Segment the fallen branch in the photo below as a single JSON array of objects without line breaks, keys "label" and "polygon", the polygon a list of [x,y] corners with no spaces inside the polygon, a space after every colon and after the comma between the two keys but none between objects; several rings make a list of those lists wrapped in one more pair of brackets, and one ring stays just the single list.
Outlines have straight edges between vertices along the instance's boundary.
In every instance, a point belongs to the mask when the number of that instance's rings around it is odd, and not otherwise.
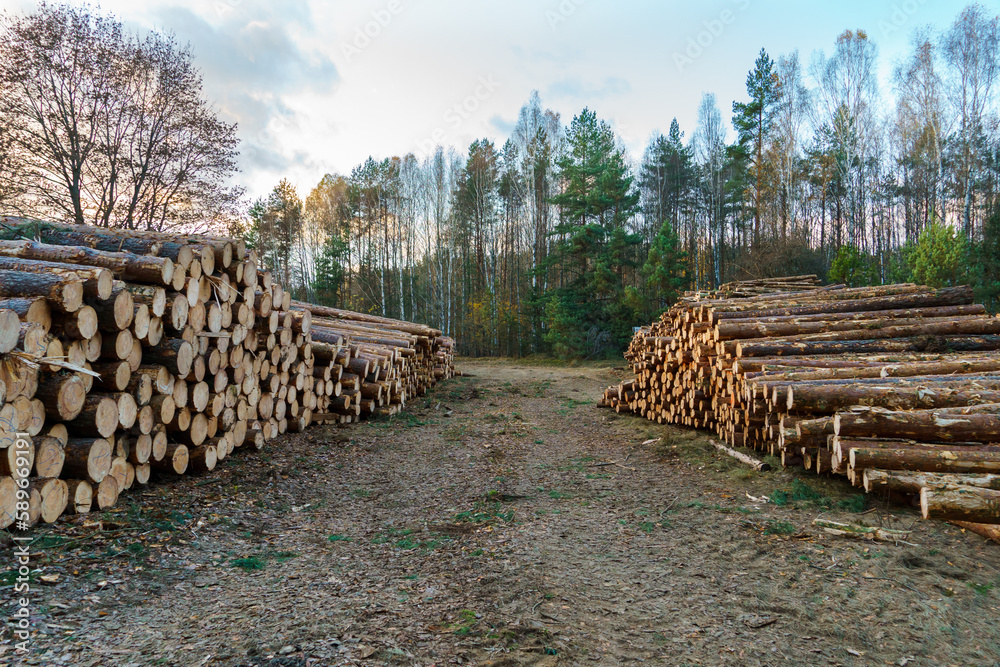
[{"label": "fallen branch", "polygon": [[760,472],[765,472],[771,470],[770,464],[759,460],[753,457],[735,450],[714,440],[709,441],[715,448]]},{"label": "fallen branch", "polygon": [[888,541],[905,544],[911,546],[919,546],[912,543],[906,542],[905,538],[909,536],[909,532],[882,528],[845,524],[818,518],[813,521],[813,524],[831,534],[855,538]]}]

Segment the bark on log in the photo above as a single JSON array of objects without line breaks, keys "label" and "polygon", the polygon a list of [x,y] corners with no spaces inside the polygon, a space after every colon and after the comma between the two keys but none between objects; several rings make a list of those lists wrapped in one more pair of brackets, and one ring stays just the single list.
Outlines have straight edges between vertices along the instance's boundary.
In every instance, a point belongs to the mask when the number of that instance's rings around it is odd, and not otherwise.
[{"label": "bark on log", "polygon": [[996,490],[1000,490],[1000,474],[984,473],[974,473],[960,474],[902,470],[886,470],[869,468],[864,470],[864,487],[867,492],[873,492],[883,489],[905,494],[918,494],[923,487],[939,487],[972,486]]},{"label": "bark on log", "polygon": [[51,306],[63,312],[70,313],[82,308],[84,295],[83,280],[78,277],[5,270],[0,270],[0,296],[10,298],[19,298],[35,296],[46,298]]},{"label": "bark on log", "polygon": [[1000,524],[1000,491],[977,487],[959,486],[955,487],[923,488],[920,493],[920,503],[922,515],[926,519],[934,518],[981,523]]},{"label": "bark on log", "polygon": [[[901,470],[935,472],[970,473],[1000,473],[1000,451],[964,451],[958,448],[948,449],[893,449],[855,448],[850,450],[850,466],[856,470],[871,468],[886,470]],[[977,519],[966,519],[972,521]]]}]

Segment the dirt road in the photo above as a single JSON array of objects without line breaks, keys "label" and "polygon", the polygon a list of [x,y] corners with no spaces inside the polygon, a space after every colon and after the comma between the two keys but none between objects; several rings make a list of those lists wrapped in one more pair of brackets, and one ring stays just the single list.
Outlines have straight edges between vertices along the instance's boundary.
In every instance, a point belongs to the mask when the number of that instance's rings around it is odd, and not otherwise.
[{"label": "dirt road", "polygon": [[[466,361],[459,366],[473,376],[455,379],[410,406],[404,415],[347,428],[323,427],[285,439],[261,453],[238,452],[210,475],[165,480],[130,495],[118,509],[37,528],[31,564],[49,579],[31,584],[36,633],[27,659],[15,656],[9,624],[0,641],[0,663],[51,665],[540,665],[998,665],[1000,655],[1000,546],[944,523],[922,522],[914,511],[875,498],[867,503],[845,483],[784,471],[754,473],[715,453],[704,434],[660,426],[595,407],[595,400],[623,369]],[[816,516],[911,529],[910,545],[863,542],[823,534],[810,525]],[[9,614],[14,596],[7,575],[4,600]]]}]

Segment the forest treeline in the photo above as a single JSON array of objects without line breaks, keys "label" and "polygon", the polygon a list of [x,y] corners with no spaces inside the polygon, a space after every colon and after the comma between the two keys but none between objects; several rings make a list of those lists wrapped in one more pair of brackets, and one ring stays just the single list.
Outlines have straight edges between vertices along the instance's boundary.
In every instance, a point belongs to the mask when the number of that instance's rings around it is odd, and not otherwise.
[{"label": "forest treeline", "polygon": [[[745,98],[723,111],[712,93],[703,94],[695,127],[682,130],[674,119],[666,134],[655,133],[641,156],[631,156],[611,125],[587,108],[566,121],[544,105],[537,92],[522,106],[509,138],[479,138],[464,150],[440,146],[430,154],[368,159],[346,174],[327,174],[306,194],[283,180],[266,196],[240,209],[241,192],[226,186],[234,172],[234,128],[216,120],[200,97],[200,77],[186,52],[166,36],[130,37],[113,21],[61,6],[4,22],[0,60],[0,185],[0,210],[142,228],[192,224],[194,216],[248,239],[271,271],[301,299],[433,324],[456,338],[465,354],[588,357],[618,354],[637,325],[651,321],[683,290],[708,288],[736,279],[807,273],[854,285],[910,280],[936,285],[970,282],[990,307],[1000,300],[1000,116],[996,92],[1000,73],[1000,28],[996,15],[973,3],[942,30],[918,29],[904,58],[892,64],[891,81],[879,80],[879,47],[864,30],[845,30],[828,53],[815,53],[804,63],[797,52],[773,57],[764,50],[748,68]],[[43,141],[39,128],[55,123],[55,136],[72,131],[57,113],[18,116],[25,91],[43,101],[52,91],[32,80],[66,60],[66,49],[45,51],[61,39],[118,44],[108,51],[134,74],[113,85],[96,65],[83,75],[100,79],[124,103],[88,106],[89,150],[84,156]],[[170,81],[195,91],[178,101],[188,112],[171,105]],[[44,17],[45,39],[19,25]]]}]

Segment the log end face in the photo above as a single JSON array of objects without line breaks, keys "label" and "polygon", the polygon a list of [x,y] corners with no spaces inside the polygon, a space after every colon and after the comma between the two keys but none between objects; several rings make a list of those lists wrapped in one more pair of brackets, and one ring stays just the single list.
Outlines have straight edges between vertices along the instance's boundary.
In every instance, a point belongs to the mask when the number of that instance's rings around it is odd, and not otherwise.
[{"label": "log end face", "polygon": [[57,412],[63,421],[69,421],[76,418],[83,411],[87,393],[84,383],[78,376],[71,376],[61,385],[57,397]]}]

